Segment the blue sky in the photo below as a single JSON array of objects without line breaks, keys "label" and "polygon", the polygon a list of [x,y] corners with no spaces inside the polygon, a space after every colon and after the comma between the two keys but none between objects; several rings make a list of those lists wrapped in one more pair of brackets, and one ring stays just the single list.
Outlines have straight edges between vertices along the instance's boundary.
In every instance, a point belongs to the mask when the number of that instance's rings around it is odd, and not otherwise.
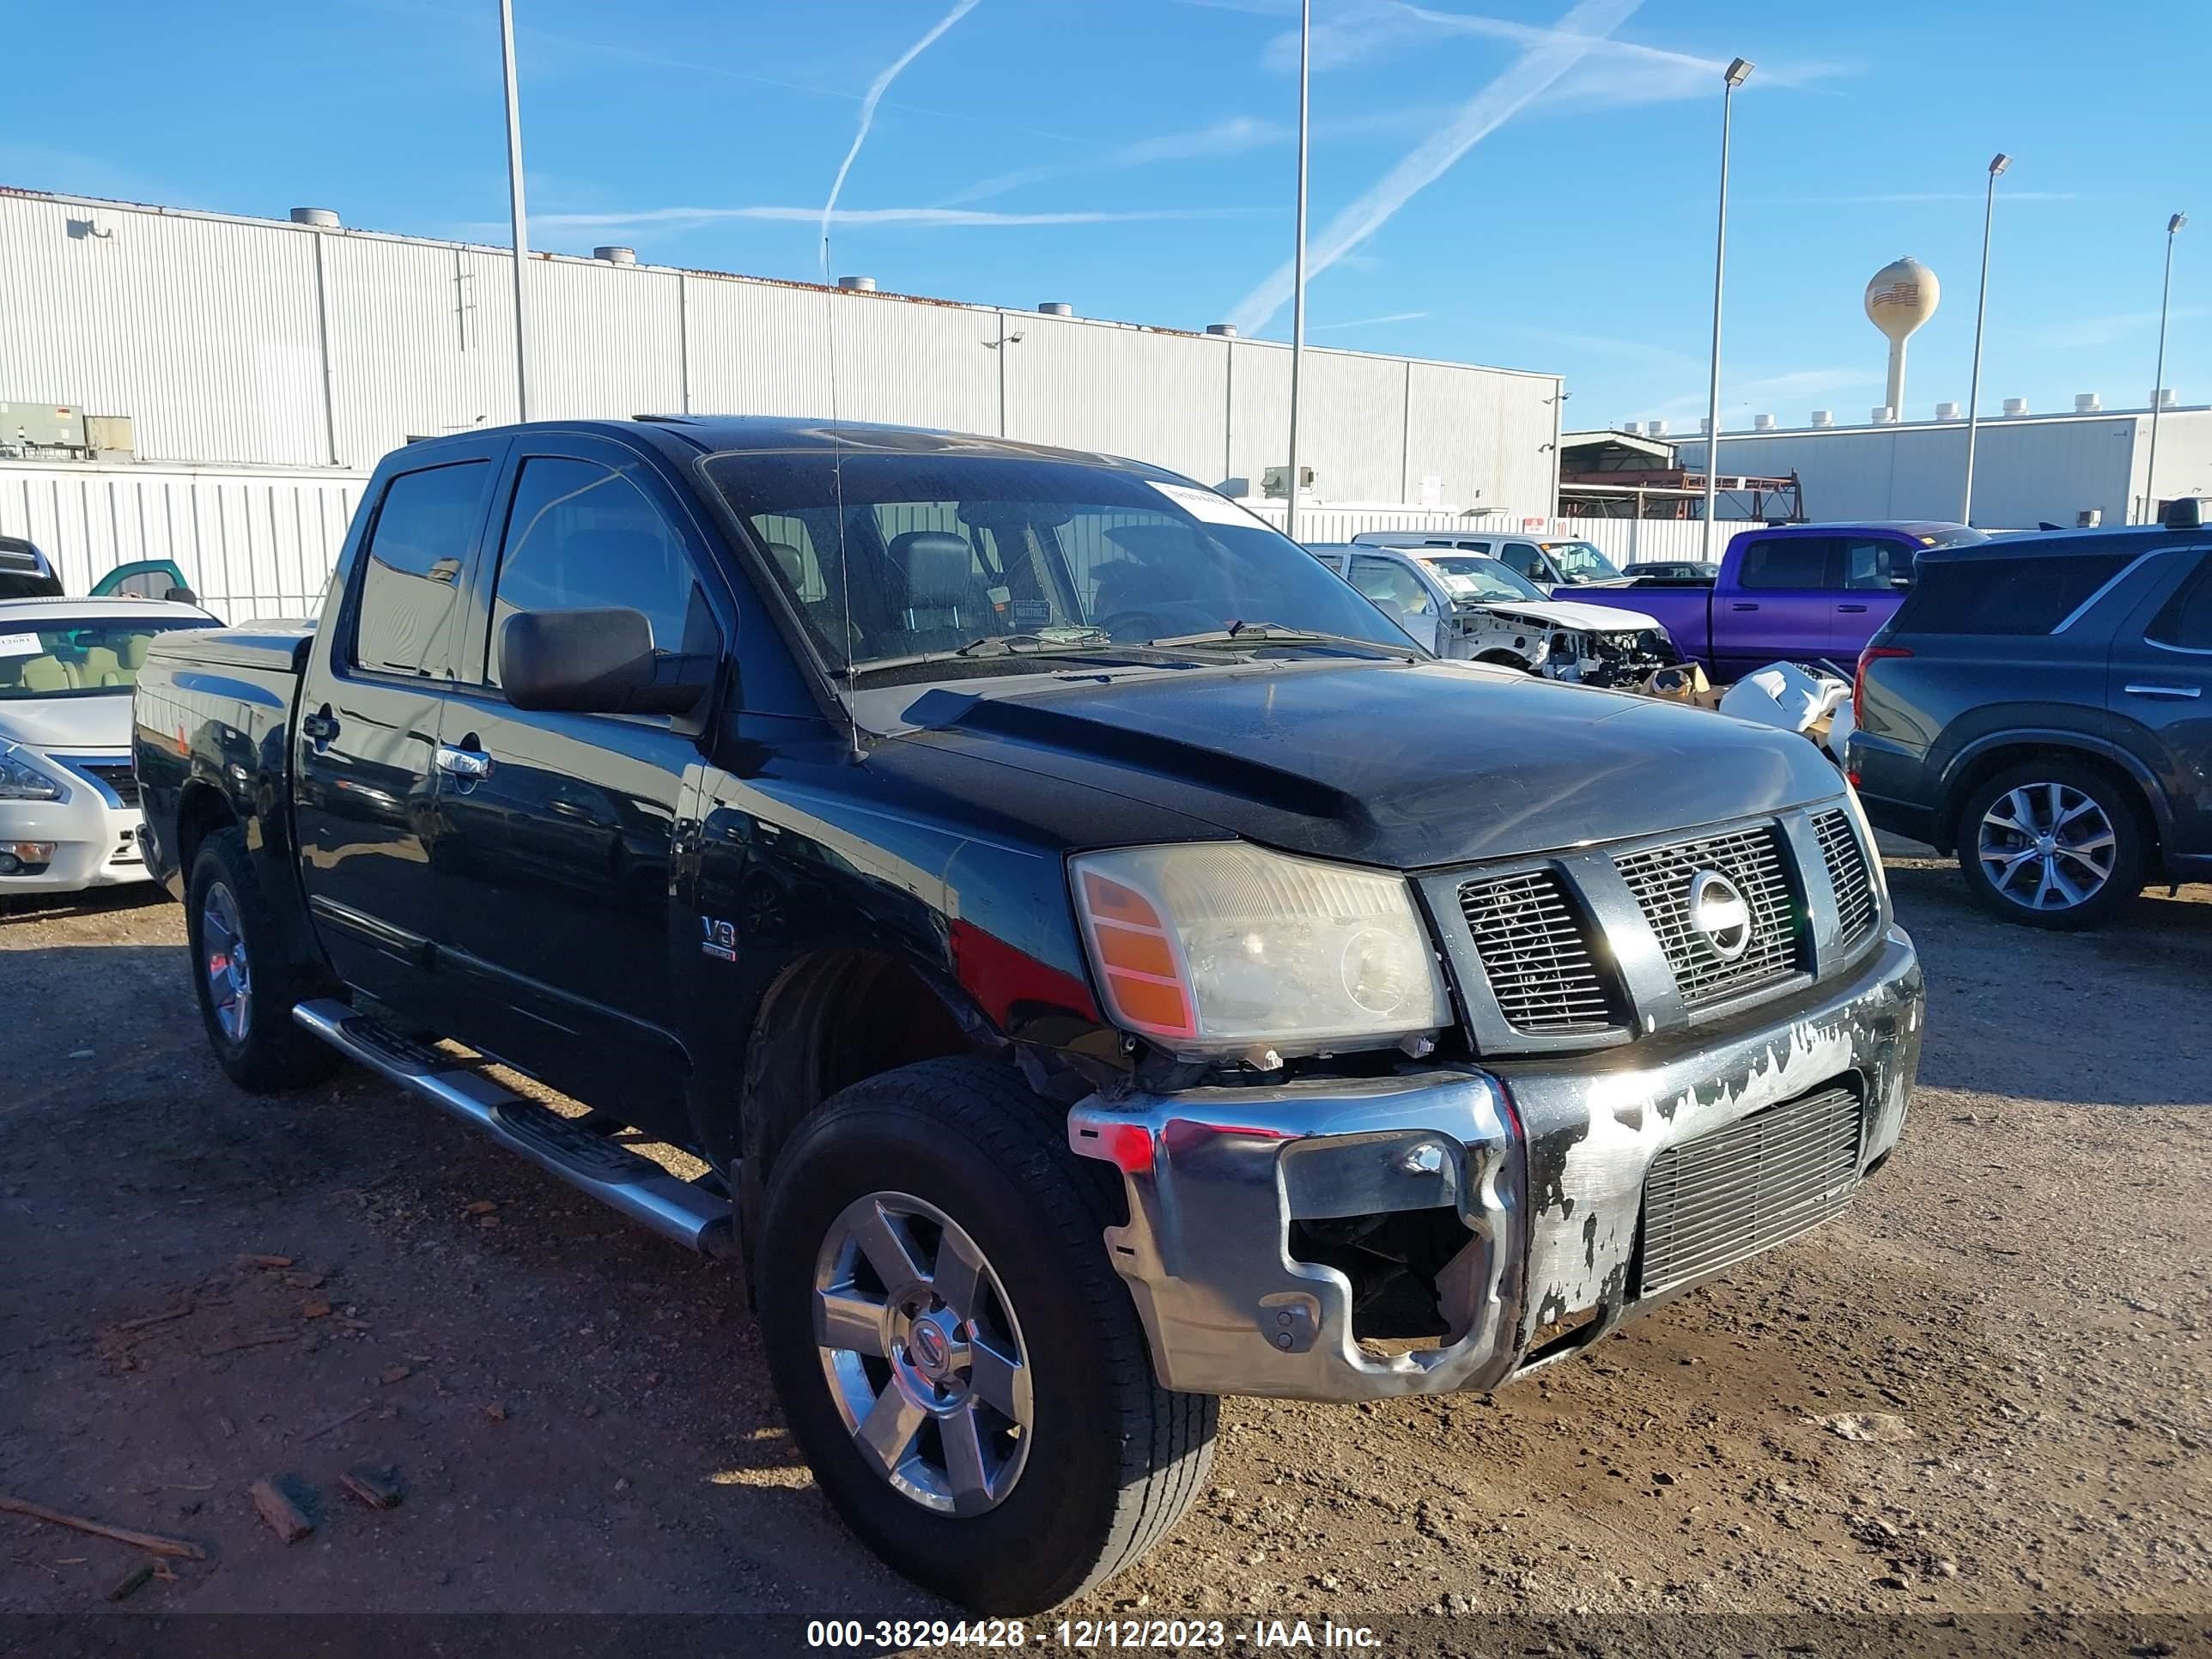
[{"label": "blue sky", "polygon": [[[1720,62],[1741,53],[1759,67],[1736,104],[1723,410],[1731,428],[1768,410],[1796,425],[1815,406],[1860,421],[1881,395],[1884,344],[1860,309],[1865,279],[1893,257],[1917,255],[1943,280],[1941,311],[1913,342],[1907,413],[1966,395],[1986,161],[2001,148],[2017,158],[2000,185],[1983,410],[2017,395],[2047,410],[2095,389],[2112,408],[2148,400],[2166,216],[2197,208],[2179,241],[2166,380],[2189,402],[2212,401],[2211,4],[2195,0],[1844,7],[1694,0],[1316,0],[1310,236],[1329,261],[1308,289],[1311,342],[1565,373],[1573,427],[1662,416],[1692,431],[1705,405]],[[809,279],[819,274],[819,215],[851,150],[872,84],[941,27],[887,85],[841,186],[833,263],[902,291],[1018,305],[1065,299],[1085,314],[1194,328],[1231,317],[1277,338],[1291,325],[1275,275],[1290,255],[1296,0],[663,1],[648,8],[514,0],[535,246],[566,252],[626,241],[647,261]],[[0,183],[276,216],[295,204],[331,204],[359,227],[505,241],[505,163],[495,0],[237,0],[212,9],[109,0],[94,31],[66,8],[12,8],[10,118],[0,139]]]}]

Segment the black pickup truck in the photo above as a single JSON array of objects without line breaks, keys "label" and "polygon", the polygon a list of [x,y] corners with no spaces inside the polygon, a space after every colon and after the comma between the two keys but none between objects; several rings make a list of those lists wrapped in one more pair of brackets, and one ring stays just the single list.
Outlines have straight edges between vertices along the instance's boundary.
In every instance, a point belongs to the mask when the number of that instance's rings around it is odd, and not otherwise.
[{"label": "black pickup truck", "polygon": [[[211,1044],[238,1085],[269,1091],[310,1084],[345,1057],[386,1075],[653,1230],[742,1264],[792,1434],[848,1522],[902,1572],[978,1610],[1040,1610],[1103,1580],[1162,1537],[1201,1487],[1224,1393],[1346,1401],[1499,1386],[1838,1211],[1899,1140],[1917,1063],[1923,983],[1855,799],[1810,744],[1695,709],[1429,658],[1355,592],[1253,516],[1183,477],[1109,457],[922,431],[748,418],[522,425],[409,445],[374,476],[317,621],[165,636],[137,678],[135,734],[149,865],[186,905],[192,969]],[[508,1086],[520,1072],[577,1103],[557,1111]],[[621,1127],[705,1164],[641,1153]]]}]

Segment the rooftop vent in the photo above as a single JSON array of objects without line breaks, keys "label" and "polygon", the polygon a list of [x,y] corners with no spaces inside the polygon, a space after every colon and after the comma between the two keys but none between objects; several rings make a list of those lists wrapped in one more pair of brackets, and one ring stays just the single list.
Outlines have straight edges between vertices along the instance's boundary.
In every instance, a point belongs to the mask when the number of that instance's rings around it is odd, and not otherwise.
[{"label": "rooftop vent", "polygon": [[1935,418],[1940,421],[1954,421],[1959,418],[1961,407],[1955,402],[1939,402],[1936,406]]},{"label": "rooftop vent", "polygon": [[2008,398],[2003,400],[2002,413],[2007,417],[2026,416],[2030,411],[2027,400],[2023,398]]},{"label": "rooftop vent", "polygon": [[635,251],[632,246],[608,245],[593,247],[592,258],[622,265],[635,265],[638,263]]},{"label": "rooftop vent", "polygon": [[1638,421],[1629,421],[1623,424],[1620,429],[1626,435],[1641,436],[1644,429],[1643,422]]},{"label": "rooftop vent", "polygon": [[2153,391],[2152,407],[2160,410],[2171,410],[2177,406],[2177,394],[2172,388],[2159,388]]},{"label": "rooftop vent", "polygon": [[1206,325],[1206,331],[1208,335],[1228,338],[1237,337],[1238,332],[1237,325],[1231,323],[1216,323]]},{"label": "rooftop vent", "polygon": [[1067,302],[1041,302],[1036,308],[1039,313],[1060,317],[1072,317],[1074,313],[1074,307]]},{"label": "rooftop vent", "polygon": [[1894,407],[1886,404],[1871,408],[1869,418],[1871,422],[1876,424],[1894,423],[1898,418]]},{"label": "rooftop vent", "polygon": [[1754,416],[1753,424],[1756,430],[1769,431],[1775,429],[1777,422],[1775,415],[1771,413],[1760,413]]},{"label": "rooftop vent", "polygon": [[867,276],[846,276],[836,278],[836,286],[841,289],[857,292],[875,292],[878,286],[876,279]]},{"label": "rooftop vent", "polygon": [[322,228],[337,228],[342,226],[341,218],[336,210],[319,207],[294,207],[289,211],[290,221],[295,224]]},{"label": "rooftop vent", "polygon": [[1810,424],[1816,428],[1831,427],[1833,423],[1832,411],[1826,410],[1814,410],[1810,412]]},{"label": "rooftop vent", "polygon": [[1668,434],[1668,422],[1664,420],[1654,420],[1649,422],[1647,428],[1648,434],[1656,439],[1664,439]]},{"label": "rooftop vent", "polygon": [[2094,392],[2077,394],[2074,401],[2075,410],[2078,413],[2099,412],[2102,407],[2099,394]]}]

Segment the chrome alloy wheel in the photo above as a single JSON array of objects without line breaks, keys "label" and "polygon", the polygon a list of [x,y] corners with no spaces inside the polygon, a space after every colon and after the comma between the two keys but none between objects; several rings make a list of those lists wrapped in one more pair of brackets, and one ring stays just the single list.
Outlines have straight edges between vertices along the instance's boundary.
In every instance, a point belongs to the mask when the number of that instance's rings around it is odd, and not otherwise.
[{"label": "chrome alloy wheel", "polygon": [[813,1321],[823,1373],[841,1416],[868,1465],[906,1497],[932,1511],[964,1516],[982,1513],[1006,1499],[1022,1474],[1032,1437],[1033,1401],[1027,1353],[1011,1303],[988,1260],[959,1225],[930,1203],[908,1194],[878,1191],[854,1200],[831,1223],[817,1257]]},{"label": "chrome alloy wheel", "polygon": [[252,1007],[250,966],[234,895],[226,883],[216,881],[209,887],[203,900],[201,916],[201,951],[211,1007],[224,1036],[233,1043],[243,1043],[250,1030]]},{"label": "chrome alloy wheel", "polygon": [[2066,911],[2087,902],[2104,887],[2113,870],[2118,845],[2114,828],[2098,801],[2071,786],[2044,781],[2015,787],[1990,804],[1978,829],[1978,856],[1991,887],[2008,900],[2032,911]]}]

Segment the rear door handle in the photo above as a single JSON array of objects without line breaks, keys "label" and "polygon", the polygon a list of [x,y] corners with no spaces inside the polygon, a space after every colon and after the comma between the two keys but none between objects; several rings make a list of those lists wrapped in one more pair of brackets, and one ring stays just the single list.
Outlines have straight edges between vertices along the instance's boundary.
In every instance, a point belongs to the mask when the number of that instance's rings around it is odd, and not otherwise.
[{"label": "rear door handle", "polygon": [[1838,612],[1855,614],[1866,612],[1869,607],[1863,604],[1839,604],[1837,607]]},{"label": "rear door handle", "polygon": [[459,747],[441,743],[435,750],[435,763],[438,769],[455,778],[471,781],[488,777],[494,770],[494,761],[489,756],[477,749]]},{"label": "rear door handle", "polygon": [[1732,604],[1731,610],[1735,611],[1756,611],[1760,608],[1757,603],[1745,603],[1740,602]]},{"label": "rear door handle", "polygon": [[2130,684],[2124,688],[2128,694],[2148,697],[2183,700],[2199,698],[2202,688],[2192,686],[2137,684]]}]

